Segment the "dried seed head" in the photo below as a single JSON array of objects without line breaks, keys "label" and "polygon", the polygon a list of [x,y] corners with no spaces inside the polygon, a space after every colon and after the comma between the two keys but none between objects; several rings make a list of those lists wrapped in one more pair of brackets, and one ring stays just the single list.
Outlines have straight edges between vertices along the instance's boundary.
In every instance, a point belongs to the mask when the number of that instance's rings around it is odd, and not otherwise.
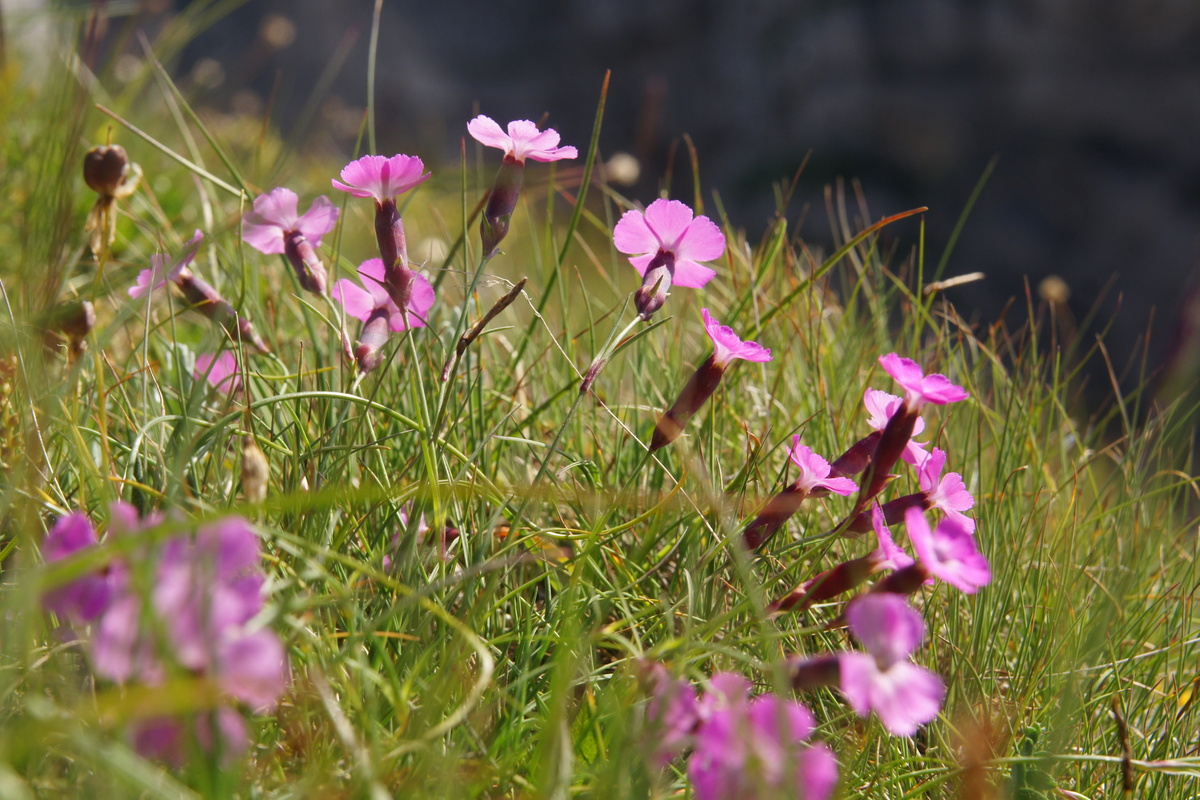
[{"label": "dried seed head", "polygon": [[115,196],[129,174],[130,164],[124,148],[119,145],[94,146],[85,154],[83,170],[85,181],[90,188],[102,196],[109,197]]},{"label": "dried seed head", "polygon": [[242,469],[241,480],[243,493],[246,500],[251,503],[261,503],[266,499],[269,476],[269,463],[264,453],[251,436],[245,436],[242,443]]}]

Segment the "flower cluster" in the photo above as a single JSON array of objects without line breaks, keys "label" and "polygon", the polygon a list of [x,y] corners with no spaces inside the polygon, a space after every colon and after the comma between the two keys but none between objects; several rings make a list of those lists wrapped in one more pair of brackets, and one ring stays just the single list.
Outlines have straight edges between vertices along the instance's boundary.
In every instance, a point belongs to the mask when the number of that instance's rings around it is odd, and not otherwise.
[{"label": "flower cluster", "polygon": [[652,761],[660,768],[687,751],[687,773],[697,800],[727,800],[765,796],[796,796],[805,800],[823,800],[831,796],[838,780],[838,767],[833,752],[826,744],[808,742],[816,726],[812,714],[803,704],[768,693],[751,697],[751,683],[735,673],[717,673],[701,696],[689,682],[673,680],[662,665],[649,665],[647,678],[652,698],[647,709],[647,723],[652,743]]},{"label": "flower cluster", "polygon": [[[287,660],[282,644],[273,632],[250,622],[263,609],[263,586],[258,539],[244,518],[231,517],[197,527],[194,535],[171,538],[154,547],[138,541],[142,532],[163,522],[158,516],[141,521],[132,506],[118,502],[111,507],[108,541],[122,540],[120,550],[132,557],[111,559],[105,566],[46,592],[43,601],[46,608],[73,625],[92,627],[87,649],[95,675],[115,683],[160,686],[171,676],[180,673],[210,682],[219,695],[212,711],[189,718],[161,716],[136,720],[130,733],[134,745],[143,755],[179,764],[192,745],[233,757],[248,746],[246,726],[237,704],[259,713],[272,709],[283,693],[287,682]],[[76,512],[60,517],[47,536],[42,550],[50,563],[99,547],[97,532],[86,515]]]}]

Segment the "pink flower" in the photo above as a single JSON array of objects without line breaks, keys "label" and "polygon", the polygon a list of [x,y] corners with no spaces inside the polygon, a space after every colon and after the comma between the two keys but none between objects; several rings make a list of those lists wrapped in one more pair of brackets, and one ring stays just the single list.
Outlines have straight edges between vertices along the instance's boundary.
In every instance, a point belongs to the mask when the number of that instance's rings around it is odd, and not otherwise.
[{"label": "pink flower", "polygon": [[419,157],[398,154],[390,158],[376,155],[366,155],[347,165],[341,172],[342,181],[332,180],[333,187],[359,198],[373,197],[380,204],[415,187],[429,178],[431,173],[422,173],[423,163]]},{"label": "pink flower", "polygon": [[187,242],[180,258],[169,264],[163,255],[151,255],[151,269],[140,271],[136,285],[128,289],[128,294],[131,298],[139,299],[164,287],[168,281],[175,281],[189,266],[197,254],[200,242],[204,239],[203,232],[197,229],[192,239]]},{"label": "pink flower", "polygon": [[[901,398],[883,391],[869,388],[865,391],[863,401],[868,413],[868,423],[875,431],[882,431],[892,416],[899,410],[903,403]],[[914,466],[920,463],[927,455],[923,445],[910,439],[901,457],[904,461]],[[917,436],[925,429],[925,421],[921,418],[916,419],[912,435]]]},{"label": "pink flower", "polygon": [[289,233],[300,233],[315,247],[319,246],[323,236],[334,229],[339,211],[325,196],[318,196],[304,215],[298,215],[298,196],[289,189],[280,187],[255,199],[252,210],[243,217],[243,240],[264,254],[285,254],[285,239]]},{"label": "pink flower", "polygon": [[687,680],[674,680],[662,664],[653,663],[648,666],[648,673],[643,678],[649,685],[650,699],[646,709],[646,719],[652,741],[651,748],[653,752],[652,760],[656,767],[663,767],[690,746],[692,733],[700,720],[700,709],[695,689]]},{"label": "pink flower", "polygon": [[193,372],[193,377],[197,380],[206,379],[210,385],[227,393],[235,393],[241,390],[243,386],[238,363],[236,357],[232,351],[226,350],[219,354],[205,353],[197,355]]},{"label": "pink flower", "polygon": [[327,273],[315,250],[324,235],[334,228],[339,211],[323,196],[316,198],[304,216],[298,216],[298,199],[293,191],[280,187],[254,200],[254,211],[245,215],[243,222],[243,240],[265,254],[285,254],[292,266],[302,287],[319,295],[326,293]]},{"label": "pink flower", "polygon": [[699,704],[708,709],[694,735],[695,746],[689,759],[687,772],[697,800],[739,800],[756,797],[764,790],[770,795],[797,796],[806,800],[824,800],[832,794],[838,775],[836,759],[827,745],[806,743],[816,726],[811,713],[800,703],[768,694],[749,699],[748,693],[718,694],[715,686]]},{"label": "pink flower", "polygon": [[509,123],[507,133],[492,119],[482,114],[467,123],[468,131],[472,137],[485,146],[494,147],[505,151],[505,158],[522,164],[527,158],[541,162],[547,162],[577,157],[577,149],[572,146],[557,147],[561,136],[553,129],[539,131],[535,123],[528,120],[514,120]]},{"label": "pink flower", "polygon": [[914,560],[902,548],[896,545],[889,529],[885,524],[884,513],[877,502],[871,509],[871,522],[877,537],[878,549],[871,555],[874,563],[874,571],[887,570],[896,571],[914,565]]},{"label": "pink flower", "polygon": [[926,495],[929,506],[943,511],[947,517],[954,520],[973,534],[976,522],[962,513],[974,506],[974,498],[967,489],[961,476],[957,473],[949,473],[943,478],[941,474],[946,464],[946,453],[937,447],[918,466],[918,478],[921,489]]},{"label": "pink flower", "polygon": [[618,251],[633,256],[628,261],[644,276],[648,267],[660,252],[669,254],[674,258],[672,284],[687,288],[701,288],[715,276],[715,271],[697,262],[715,260],[723,254],[725,247],[725,238],[717,226],[705,216],[693,217],[693,212],[687,205],[678,201],[659,199],[650,204],[645,211],[630,210],[621,217],[614,229],[614,244]]},{"label": "pink flower", "polygon": [[935,530],[931,530],[923,512],[917,508],[911,508],[906,511],[905,520],[907,531],[922,567],[929,574],[954,586],[970,595],[991,581],[990,567],[985,557],[979,552],[975,538],[959,521],[948,517],[940,522]]},{"label": "pink flower", "polygon": [[[45,594],[43,604],[46,608],[62,617],[81,623],[86,623],[100,616],[108,607],[116,589],[113,572],[107,568],[100,572],[83,575]],[[42,547],[44,556],[48,564],[99,544],[95,529],[86,515],[81,512],[75,512],[60,517],[47,535]]]},{"label": "pink flower", "polygon": [[788,458],[800,469],[800,476],[794,484],[808,494],[817,489],[824,489],[843,496],[848,496],[858,490],[857,484],[851,479],[844,477],[829,478],[831,469],[828,461],[816,454],[808,447],[800,444],[800,436],[795,434]]},{"label": "pink flower", "polygon": [[403,331],[409,328],[426,327],[427,315],[435,300],[434,292],[430,283],[424,276],[414,273],[412,298],[409,303],[407,316],[401,312],[383,286],[384,274],[383,261],[374,257],[362,263],[358,269],[361,285],[347,279],[341,279],[336,283],[332,295],[343,305],[347,314],[366,323],[373,314],[385,313],[390,330],[396,332]]},{"label": "pink flower", "polygon": [[772,360],[771,351],[752,341],[743,342],[730,327],[722,325],[711,317],[707,308],[702,308],[702,314],[706,331],[713,342],[715,350],[714,359],[716,365],[723,369],[735,359],[742,359],[754,362],[766,362]]},{"label": "pink flower", "polygon": [[847,608],[846,618],[851,631],[862,644],[867,653],[846,652],[839,656],[841,689],[851,707],[862,718],[874,710],[887,730],[895,736],[912,736],[920,726],[933,720],[940,710],[945,694],[945,685],[935,673],[911,663],[908,659],[924,639],[925,627],[919,614],[897,594],[871,593],[853,600]]},{"label": "pink flower", "polygon": [[966,399],[969,395],[963,388],[952,383],[944,375],[936,374],[925,376],[922,369],[916,362],[892,353],[879,358],[879,362],[886,372],[904,388],[906,406],[913,411],[919,411],[921,407],[927,403],[942,405]]}]

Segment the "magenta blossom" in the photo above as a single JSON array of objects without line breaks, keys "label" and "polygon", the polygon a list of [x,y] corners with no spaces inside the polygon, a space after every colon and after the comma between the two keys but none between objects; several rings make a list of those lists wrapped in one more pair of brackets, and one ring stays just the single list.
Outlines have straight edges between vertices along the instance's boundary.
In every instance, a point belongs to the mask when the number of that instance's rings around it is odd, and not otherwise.
[{"label": "magenta blossom", "polygon": [[343,181],[332,180],[333,187],[359,198],[372,197],[378,204],[394,200],[395,196],[408,191],[428,179],[431,173],[423,172],[424,166],[420,157],[398,154],[390,158],[377,155],[365,155],[343,168],[340,174]]},{"label": "magenta blossom", "polygon": [[411,279],[410,299],[405,314],[397,305],[385,285],[385,270],[381,259],[371,259],[361,264],[358,270],[362,286],[344,278],[336,283],[332,294],[343,306],[347,314],[364,322],[359,341],[351,351],[361,371],[370,372],[382,362],[382,349],[392,333],[415,327],[425,327],[428,312],[434,302],[434,292],[427,279],[416,273],[410,273]]},{"label": "magenta blossom", "polygon": [[650,696],[646,709],[646,720],[652,753],[652,761],[656,767],[664,767],[691,745],[691,735],[700,721],[700,708],[696,690],[687,680],[674,679],[663,665],[650,662],[641,678]]},{"label": "magenta blossom", "polygon": [[335,285],[333,296],[343,305],[347,314],[365,323],[376,313],[386,313],[389,329],[394,332],[426,326],[428,312],[434,303],[435,297],[431,284],[424,276],[414,273],[413,291],[407,315],[403,314],[383,288],[384,268],[381,259],[372,258],[362,263],[358,269],[361,285],[347,279],[341,279]]},{"label": "magenta blossom", "polygon": [[205,378],[211,386],[227,393],[236,393],[242,389],[243,384],[237,359],[233,352],[226,350],[219,354],[205,353],[197,355],[193,372],[193,376],[197,381]]},{"label": "magenta blossom", "polygon": [[528,159],[545,162],[577,158],[577,149],[572,146],[558,146],[561,136],[553,129],[539,131],[535,123],[528,120],[515,120],[508,123],[507,133],[492,119],[481,114],[467,123],[467,129],[471,136],[483,145],[505,150],[505,159],[521,163]]},{"label": "magenta blossom", "polygon": [[151,256],[151,268],[140,272],[137,277],[136,285],[128,289],[128,294],[131,298],[140,299],[153,292],[165,287],[168,281],[175,281],[188,268],[198,252],[200,244],[204,237],[203,231],[196,229],[192,238],[185,244],[183,253],[177,260],[170,262],[161,254]]},{"label": "magenta blossom", "polygon": [[718,689],[719,675],[713,677],[713,687],[700,702],[701,720],[694,733],[694,749],[689,758],[687,772],[697,800],[730,800],[784,794],[810,800],[824,800],[833,794],[838,774],[836,759],[827,745],[806,743],[816,726],[811,713],[800,703],[768,694],[749,699],[747,691],[724,692]]},{"label": "magenta blossom", "polygon": [[[99,572],[86,574],[46,593],[43,599],[43,606],[60,616],[81,624],[95,619],[106,610],[118,585],[114,585],[116,578],[112,570],[106,568]],[[74,512],[59,518],[47,535],[42,548],[46,562],[51,563],[99,545],[95,529],[86,515],[81,512]]]},{"label": "magenta blossom", "polygon": [[877,502],[872,506],[871,517],[872,526],[877,538],[877,548],[871,556],[874,566],[873,571],[891,570],[896,571],[912,566],[915,562],[903,549],[896,544],[889,529],[885,524],[884,513]]},{"label": "magenta blossom", "polygon": [[322,237],[335,227],[339,210],[323,196],[317,197],[304,215],[298,215],[298,199],[295,193],[281,186],[255,199],[253,211],[246,214],[243,220],[243,240],[265,254],[285,254],[295,271],[302,287],[317,294],[325,294],[328,273],[314,250],[320,245]]},{"label": "magenta blossom", "polygon": [[[883,431],[889,420],[902,407],[903,399],[883,391],[869,388],[865,391],[863,401],[868,413],[868,424],[876,431]],[[905,462],[915,466],[928,457],[923,445],[910,439],[907,444],[901,457]],[[911,436],[921,435],[926,425],[922,418],[917,418]]]},{"label": "magenta blossom", "polygon": [[848,496],[859,489],[857,485],[852,479],[844,477],[829,477],[831,469],[829,462],[804,445],[800,444],[800,435],[794,435],[793,444],[789,452],[789,458],[800,470],[800,476],[794,484],[808,494],[821,488],[843,496]]},{"label": "magenta blossom", "polygon": [[659,199],[650,204],[644,212],[632,210],[625,213],[614,228],[614,245],[618,251],[633,256],[628,260],[644,278],[635,300],[640,314],[647,320],[664,303],[672,285],[699,289],[715,276],[715,271],[698,263],[719,258],[725,250],[725,239],[718,227],[705,216],[693,217],[693,210],[681,202]]},{"label": "magenta blossom", "polygon": [[755,342],[741,340],[730,327],[722,325],[710,316],[707,308],[702,308],[702,315],[706,332],[713,342],[715,350],[714,355],[714,363],[724,370],[735,358],[756,362],[766,362],[772,359],[771,351]]},{"label": "magenta blossom", "polygon": [[990,567],[984,555],[979,552],[975,538],[959,521],[948,517],[940,522],[935,530],[931,530],[923,512],[917,508],[909,508],[905,515],[906,528],[921,565],[927,573],[956,587],[968,594],[972,594],[991,581]]},{"label": "magenta blossom", "polygon": [[905,404],[911,411],[919,411],[922,406],[928,403],[942,405],[966,399],[969,395],[963,388],[952,383],[942,374],[932,374],[927,377],[916,362],[893,353],[879,357],[879,362],[884,369],[905,391]]},{"label": "magenta blossom", "polygon": [[851,707],[862,718],[874,710],[887,730],[896,736],[912,736],[920,726],[933,720],[940,710],[945,694],[944,682],[935,673],[911,663],[908,658],[920,645],[926,632],[922,617],[897,594],[874,593],[861,596],[850,603],[845,614],[851,632],[865,648],[865,653],[849,652],[839,655],[841,689]]},{"label": "magenta blossom", "polygon": [[941,509],[949,519],[953,519],[970,532],[974,533],[975,521],[962,513],[974,506],[974,498],[967,489],[961,476],[957,473],[949,473],[942,477],[942,472],[947,461],[946,453],[936,447],[920,464],[918,470],[918,478],[921,490],[925,493],[928,507]]}]

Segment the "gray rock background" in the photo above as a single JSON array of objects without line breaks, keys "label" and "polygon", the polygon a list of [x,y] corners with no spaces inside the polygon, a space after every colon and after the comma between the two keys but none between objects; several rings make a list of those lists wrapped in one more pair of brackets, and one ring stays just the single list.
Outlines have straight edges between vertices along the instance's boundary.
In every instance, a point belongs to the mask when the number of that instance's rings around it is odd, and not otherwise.
[{"label": "gray rock background", "polygon": [[[816,242],[829,239],[822,191],[837,176],[861,180],[873,217],[927,204],[927,240],[936,259],[977,180],[994,157],[998,163],[951,259],[948,275],[983,270],[987,281],[953,289],[949,297],[967,314],[990,322],[1014,295],[1024,307],[1024,282],[1059,274],[1071,290],[1070,309],[1077,318],[1099,301],[1103,323],[1125,295],[1108,347],[1119,362],[1129,357],[1156,307],[1152,352],[1156,364],[1172,357],[1172,337],[1200,252],[1200,3],[1193,0],[800,0],[530,0],[446,3],[387,0],[383,12],[377,97],[381,151],[420,153],[427,161],[457,163],[458,143],[475,108],[502,121],[546,114],[567,143],[586,144],[604,69],[613,73],[601,146],[605,154],[629,150],[643,161],[643,179],[631,194],[652,200],[672,142],[687,132],[696,143],[707,190],[718,189],[732,218],[757,238],[773,209],[773,184],[792,175],[811,150],[791,218],[807,203],[803,233]],[[203,59],[216,60],[224,73],[211,101],[235,103],[267,94],[278,80],[278,122],[287,132],[332,53],[354,36],[351,53],[305,137],[349,149],[364,101],[371,0],[256,0],[190,46],[181,67],[185,72]],[[902,253],[915,246],[917,226],[905,222],[888,233]],[[683,155],[676,162],[675,195],[690,196]],[[1100,298],[1101,289],[1115,274],[1115,290]]]}]

